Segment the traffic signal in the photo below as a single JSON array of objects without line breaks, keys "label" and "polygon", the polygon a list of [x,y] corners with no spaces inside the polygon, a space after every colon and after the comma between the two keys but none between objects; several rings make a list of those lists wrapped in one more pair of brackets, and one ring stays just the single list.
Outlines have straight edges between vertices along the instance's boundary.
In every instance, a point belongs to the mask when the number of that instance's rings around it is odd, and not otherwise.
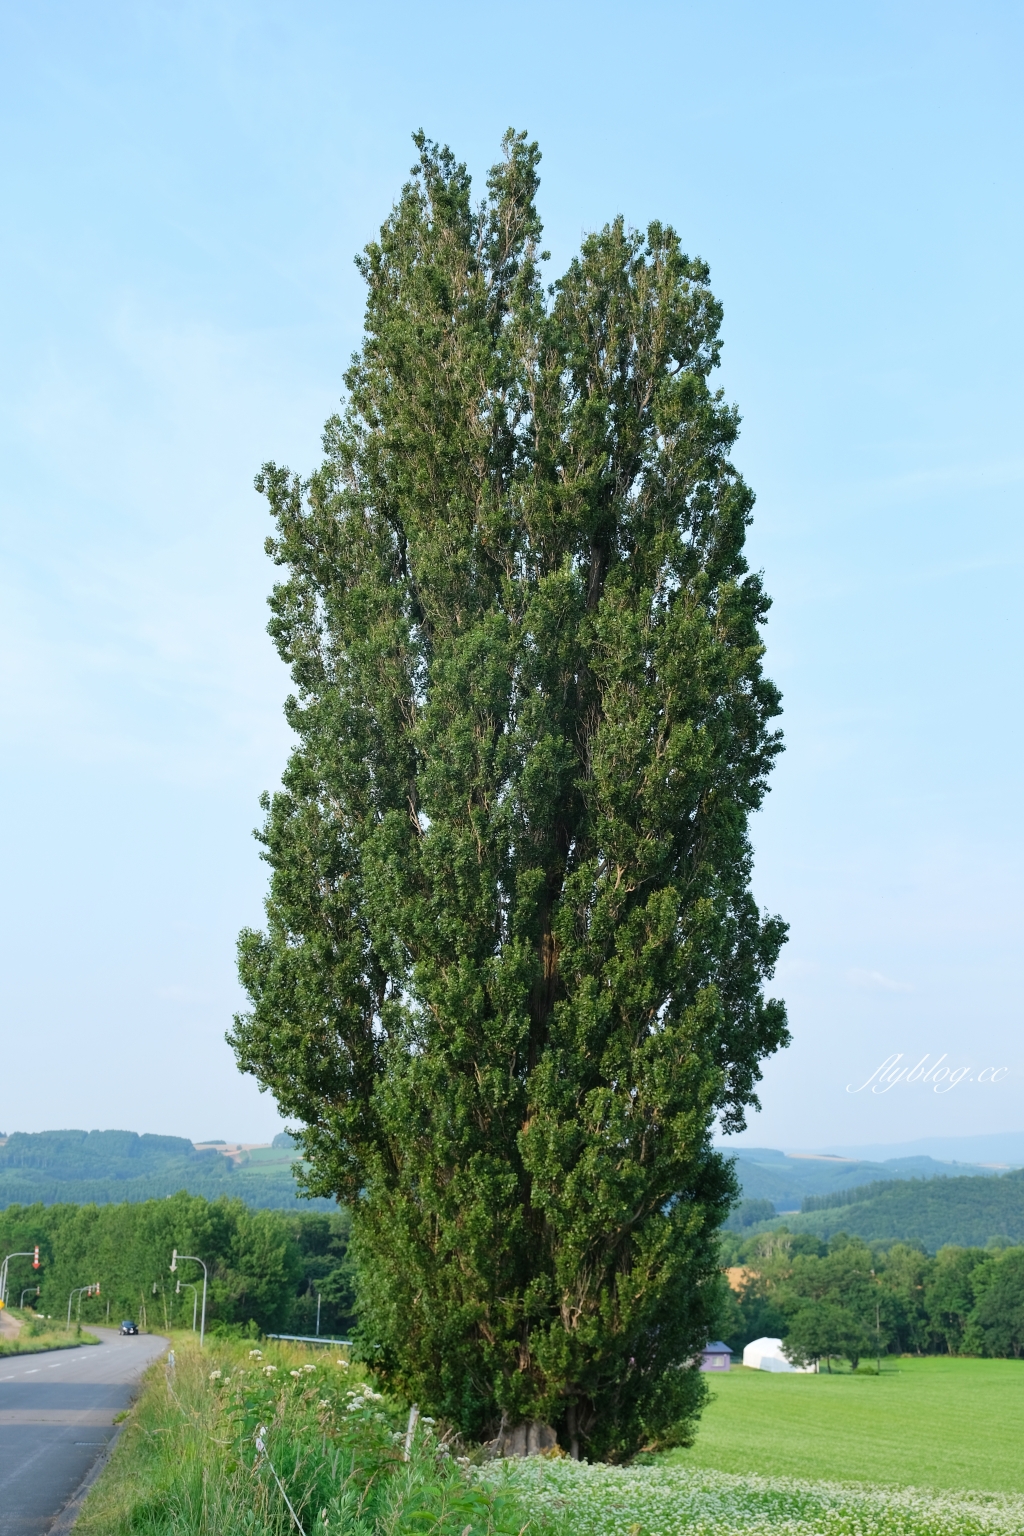
[{"label": "traffic signal", "polygon": [[39,1251],[39,1247],[37,1244],[34,1249],[33,1268],[37,1271],[40,1266]]}]

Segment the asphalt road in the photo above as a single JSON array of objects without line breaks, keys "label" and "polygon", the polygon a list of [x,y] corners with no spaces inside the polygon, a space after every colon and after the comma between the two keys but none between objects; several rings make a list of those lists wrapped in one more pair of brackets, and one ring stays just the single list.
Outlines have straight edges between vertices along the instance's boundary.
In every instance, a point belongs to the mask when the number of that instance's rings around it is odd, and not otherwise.
[{"label": "asphalt road", "polygon": [[82,1482],[114,1434],[113,1418],[130,1404],[141,1372],[167,1347],[166,1339],[148,1335],[121,1338],[114,1330],[91,1328],[102,1340],[101,1344],[32,1355],[0,1357],[0,1536],[43,1536]]}]

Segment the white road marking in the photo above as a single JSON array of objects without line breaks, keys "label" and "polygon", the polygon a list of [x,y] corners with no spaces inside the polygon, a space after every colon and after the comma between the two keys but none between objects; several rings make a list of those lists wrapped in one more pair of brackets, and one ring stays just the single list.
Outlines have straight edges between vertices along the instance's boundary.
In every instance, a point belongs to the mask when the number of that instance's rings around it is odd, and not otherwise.
[{"label": "white road marking", "polygon": [[34,1368],[30,1370],[23,1373],[25,1374],[33,1374],[38,1373],[39,1368]]}]

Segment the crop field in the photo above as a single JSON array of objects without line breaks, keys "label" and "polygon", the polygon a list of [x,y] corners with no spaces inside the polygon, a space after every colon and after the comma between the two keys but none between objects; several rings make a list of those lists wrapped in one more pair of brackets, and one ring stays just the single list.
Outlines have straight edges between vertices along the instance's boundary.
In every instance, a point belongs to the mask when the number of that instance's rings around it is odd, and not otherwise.
[{"label": "crop field", "polygon": [[694,1447],[670,1454],[673,1465],[739,1474],[856,1481],[939,1490],[965,1489],[1024,1494],[1024,1361],[926,1357],[883,1360],[882,1375],[779,1375],[737,1368],[713,1382],[714,1399],[705,1412]]},{"label": "crop field", "polygon": [[556,1461],[512,1469],[500,1468],[482,1474],[486,1482],[503,1482],[535,1516],[538,1535],[546,1526],[564,1536],[999,1536],[1019,1536],[1024,1530],[1024,1498],[1010,1494],[934,1493],[911,1489],[892,1489],[781,1477],[743,1476],[692,1468],[660,1457],[656,1465],[621,1468]]}]

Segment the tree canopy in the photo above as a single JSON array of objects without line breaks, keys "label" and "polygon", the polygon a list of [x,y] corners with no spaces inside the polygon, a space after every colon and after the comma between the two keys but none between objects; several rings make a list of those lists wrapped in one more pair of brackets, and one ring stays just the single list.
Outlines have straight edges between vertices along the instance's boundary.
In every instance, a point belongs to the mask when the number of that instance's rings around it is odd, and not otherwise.
[{"label": "tree canopy", "polygon": [[641,234],[618,219],[586,238],[562,279],[543,286],[536,145],[511,130],[478,206],[464,165],[418,134],[419,159],[379,237],[358,261],[368,289],[363,346],[348,372],[345,410],[326,424],[324,464],[306,480],[268,463],[257,480],[277,525],[267,549],[285,574],[273,591],[270,631],[296,683],[285,710],[298,741],[260,835],[271,872],[266,931],[241,934],[239,972],[252,1004],[232,1035],[240,1065],[273,1091],[311,1163],[309,1189],[348,1201],[361,1267],[362,1345],[409,1395],[477,1435],[536,1419],[552,1424],[571,1453],[616,1456],[685,1436],[704,1389],[688,1362],[705,1342],[715,1306],[716,1231],[736,1192],[731,1169],[711,1148],[711,1125],[741,1128],[766,1056],[787,1040],[784,1006],[764,996],[786,929],[753,901],[748,827],[778,750],[778,692],[761,671],[767,595],[742,553],[754,497],[729,460],[739,416],[708,381],[719,360],[721,312],[704,263],[685,254],[673,229],[654,222]]}]

